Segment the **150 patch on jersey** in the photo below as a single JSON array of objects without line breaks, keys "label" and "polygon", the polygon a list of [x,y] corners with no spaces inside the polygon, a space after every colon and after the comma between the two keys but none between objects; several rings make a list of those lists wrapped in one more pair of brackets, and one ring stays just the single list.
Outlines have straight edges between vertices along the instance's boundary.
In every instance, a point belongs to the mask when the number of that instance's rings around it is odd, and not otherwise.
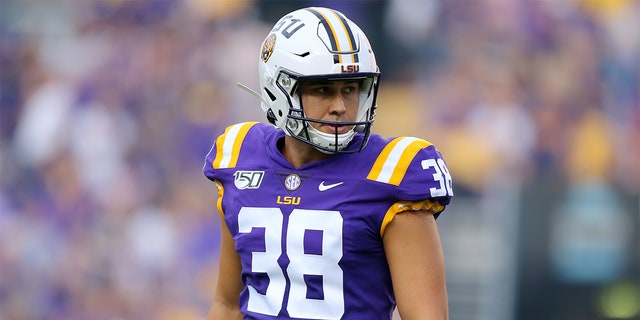
[{"label": "150 patch on jersey", "polygon": [[264,175],[264,171],[236,171],[234,174],[234,183],[236,187],[241,190],[246,189],[255,189],[259,188],[263,179]]}]

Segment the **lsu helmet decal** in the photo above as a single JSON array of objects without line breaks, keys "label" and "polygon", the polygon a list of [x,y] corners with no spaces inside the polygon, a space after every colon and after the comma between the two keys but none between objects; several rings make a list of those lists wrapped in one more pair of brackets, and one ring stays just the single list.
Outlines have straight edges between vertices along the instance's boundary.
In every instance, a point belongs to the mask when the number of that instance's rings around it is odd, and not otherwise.
[{"label": "lsu helmet decal", "polygon": [[271,33],[265,40],[264,40],[261,52],[261,55],[262,61],[266,63],[272,55],[276,41],[276,34]]}]

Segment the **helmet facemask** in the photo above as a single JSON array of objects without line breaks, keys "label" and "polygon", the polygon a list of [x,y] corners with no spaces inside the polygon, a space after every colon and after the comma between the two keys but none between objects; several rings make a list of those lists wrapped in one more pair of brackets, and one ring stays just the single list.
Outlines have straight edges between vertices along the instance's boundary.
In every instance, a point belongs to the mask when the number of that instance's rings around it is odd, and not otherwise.
[{"label": "helmet facemask", "polygon": [[[357,76],[349,75],[312,76],[302,77],[283,71],[278,78],[277,85],[278,89],[288,97],[289,111],[286,117],[285,129],[289,135],[312,146],[321,152],[330,154],[359,152],[365,147],[370,135],[375,113],[375,99],[377,91],[377,84],[378,74],[362,74]],[[301,80],[324,80],[328,81],[349,80],[359,80],[360,88],[357,114],[355,120],[351,122],[335,122],[308,118],[305,113],[300,87]],[[334,133],[323,132],[313,127],[310,123],[315,123],[334,127]],[[358,132],[364,136],[358,144],[348,146]],[[350,131],[343,133],[338,133],[338,128],[343,126],[351,126]]]}]

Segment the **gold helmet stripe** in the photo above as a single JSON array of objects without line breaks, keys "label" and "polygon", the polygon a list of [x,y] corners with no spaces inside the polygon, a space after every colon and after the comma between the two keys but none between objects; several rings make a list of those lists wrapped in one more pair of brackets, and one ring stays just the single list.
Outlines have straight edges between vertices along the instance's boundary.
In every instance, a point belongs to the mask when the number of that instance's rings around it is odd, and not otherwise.
[{"label": "gold helmet stripe", "polygon": [[356,54],[357,46],[350,27],[345,18],[335,11],[334,10],[319,8],[309,8],[307,10],[313,13],[321,22],[329,38],[332,52],[339,53],[334,55],[334,63],[343,63],[342,56],[344,54],[353,54],[351,59],[353,63],[359,62]]}]

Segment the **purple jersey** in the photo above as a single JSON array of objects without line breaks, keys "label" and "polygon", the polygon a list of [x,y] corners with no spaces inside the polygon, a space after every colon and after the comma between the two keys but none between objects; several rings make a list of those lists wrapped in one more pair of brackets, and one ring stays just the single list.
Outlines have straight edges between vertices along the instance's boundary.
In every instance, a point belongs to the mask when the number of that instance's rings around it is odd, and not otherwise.
[{"label": "purple jersey", "polygon": [[[278,149],[284,136],[283,131],[271,125],[249,122],[230,126],[218,137],[206,158],[204,174],[219,187],[218,207],[234,239],[241,260],[243,289],[240,295],[240,308],[246,319],[391,319],[395,304],[391,279],[381,238],[387,225],[397,213],[407,210],[427,210],[439,215],[453,196],[451,177],[440,153],[426,140],[408,137],[385,139],[374,133],[363,152],[339,155],[307,164],[297,169],[291,166]],[[363,139],[358,134],[353,140]]]}]

